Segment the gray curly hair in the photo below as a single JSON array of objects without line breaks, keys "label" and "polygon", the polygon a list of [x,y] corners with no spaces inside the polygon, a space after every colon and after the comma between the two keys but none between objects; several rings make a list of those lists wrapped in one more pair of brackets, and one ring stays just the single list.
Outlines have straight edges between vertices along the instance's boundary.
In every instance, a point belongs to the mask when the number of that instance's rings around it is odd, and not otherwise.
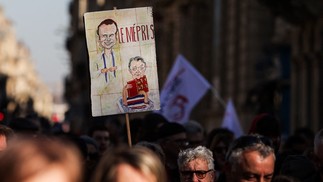
[{"label": "gray curly hair", "polygon": [[212,170],[214,169],[214,161],[212,152],[207,148],[203,146],[199,146],[195,148],[189,148],[185,150],[180,151],[177,161],[179,169],[183,169],[183,167],[191,161],[197,159],[201,159],[206,161],[209,169]]}]

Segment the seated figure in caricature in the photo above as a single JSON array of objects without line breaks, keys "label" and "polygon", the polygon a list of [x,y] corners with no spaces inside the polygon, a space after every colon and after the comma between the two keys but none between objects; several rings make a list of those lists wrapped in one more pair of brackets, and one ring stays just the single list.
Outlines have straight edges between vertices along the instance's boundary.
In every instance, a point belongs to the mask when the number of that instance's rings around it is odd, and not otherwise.
[{"label": "seated figure in caricature", "polygon": [[142,109],[146,108],[149,104],[148,92],[149,92],[148,84],[146,74],[145,76],[146,67],[146,63],[142,57],[138,56],[130,58],[128,66],[130,74],[131,74],[133,79],[127,82],[123,89],[122,96],[122,102],[123,106],[125,106],[130,109]]}]

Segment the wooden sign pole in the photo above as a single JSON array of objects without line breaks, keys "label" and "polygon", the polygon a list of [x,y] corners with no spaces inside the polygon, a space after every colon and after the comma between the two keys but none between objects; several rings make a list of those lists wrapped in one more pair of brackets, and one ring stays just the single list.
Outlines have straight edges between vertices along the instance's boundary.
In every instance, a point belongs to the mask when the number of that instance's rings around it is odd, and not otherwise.
[{"label": "wooden sign pole", "polygon": [[132,146],[131,135],[130,127],[129,114],[127,113],[125,114],[126,118],[126,125],[127,129],[128,143],[130,147]]}]

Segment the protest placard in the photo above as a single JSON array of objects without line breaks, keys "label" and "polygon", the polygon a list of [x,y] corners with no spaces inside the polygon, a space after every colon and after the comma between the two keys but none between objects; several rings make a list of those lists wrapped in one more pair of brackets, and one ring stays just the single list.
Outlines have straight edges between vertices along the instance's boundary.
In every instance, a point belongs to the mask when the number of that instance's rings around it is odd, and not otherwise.
[{"label": "protest placard", "polygon": [[85,29],[89,60],[90,79],[91,83],[91,100],[92,116],[99,116],[148,111],[160,109],[159,91],[157,69],[153,15],[151,7],[143,7],[139,8],[119,9],[105,11],[89,12],[84,14]]}]

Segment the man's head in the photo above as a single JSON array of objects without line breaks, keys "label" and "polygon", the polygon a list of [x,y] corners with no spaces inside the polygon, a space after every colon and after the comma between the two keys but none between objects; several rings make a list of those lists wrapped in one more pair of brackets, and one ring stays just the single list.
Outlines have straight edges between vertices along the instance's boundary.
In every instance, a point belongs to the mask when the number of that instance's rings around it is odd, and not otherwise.
[{"label": "man's head", "polygon": [[214,162],[212,153],[210,150],[203,146],[199,146],[195,148],[189,148],[180,152],[178,156],[178,160],[177,161],[179,168],[181,180],[182,182],[187,181],[213,182],[215,178],[214,166]]},{"label": "man's head", "polygon": [[99,151],[101,155],[109,148],[114,146],[118,144],[118,142],[116,134],[114,130],[110,127],[103,125],[93,125],[90,129],[88,135],[89,136],[93,138],[97,143],[99,148]]},{"label": "man's head", "polygon": [[97,30],[97,34],[99,38],[99,42],[101,47],[105,49],[112,49],[115,44],[116,44],[117,40],[117,36],[118,28],[117,24],[114,20],[110,19],[105,19],[99,24]]},{"label": "man's head", "polygon": [[146,68],[146,63],[142,57],[138,56],[130,58],[128,66],[129,70],[129,71],[133,77],[133,78],[137,78],[137,79],[143,76],[144,76]]},{"label": "man's head", "polygon": [[267,138],[260,135],[246,135],[248,136],[243,136],[233,141],[233,142],[230,146],[226,156],[227,163],[225,169],[226,176],[229,182],[259,181],[271,182],[274,171],[275,159],[275,155],[271,140]]}]

